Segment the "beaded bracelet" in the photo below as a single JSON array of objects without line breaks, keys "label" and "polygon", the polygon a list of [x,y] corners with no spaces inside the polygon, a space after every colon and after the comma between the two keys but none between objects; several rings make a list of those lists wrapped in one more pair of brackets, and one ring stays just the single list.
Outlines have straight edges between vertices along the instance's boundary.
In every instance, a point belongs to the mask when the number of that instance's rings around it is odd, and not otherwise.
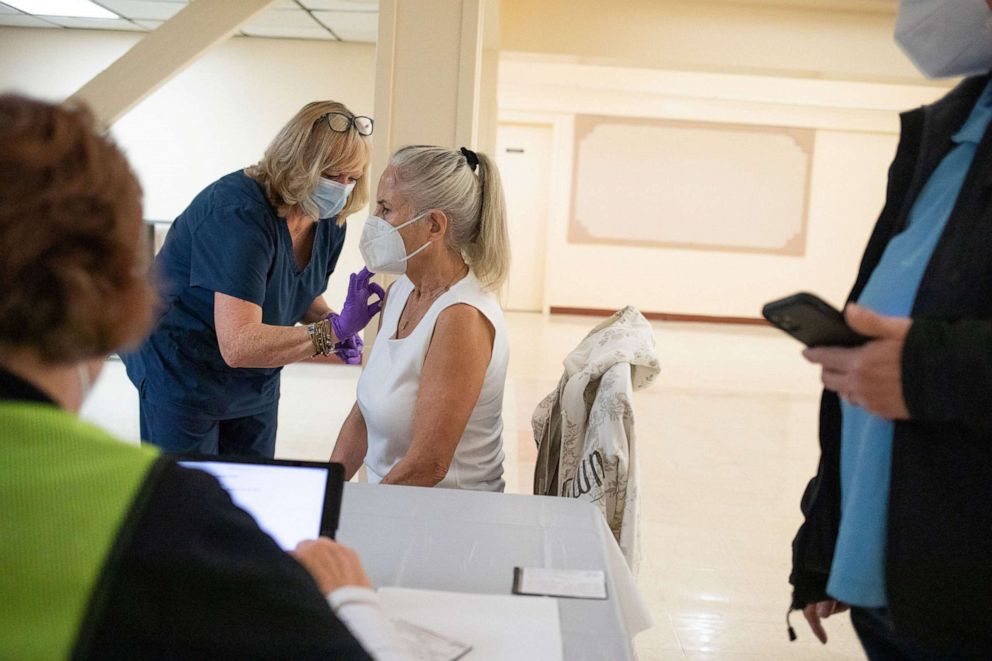
[{"label": "beaded bracelet", "polygon": [[306,326],[310,339],[313,345],[314,352],[311,357],[315,357],[320,355],[320,350],[318,346],[318,342],[316,338],[316,330],[315,325],[316,324],[312,323]]},{"label": "beaded bracelet", "polygon": [[314,348],[315,352],[312,356],[322,355],[326,356],[331,354],[334,350],[334,346],[332,340],[332,331],[330,322],[326,319],[307,325],[307,330]]}]

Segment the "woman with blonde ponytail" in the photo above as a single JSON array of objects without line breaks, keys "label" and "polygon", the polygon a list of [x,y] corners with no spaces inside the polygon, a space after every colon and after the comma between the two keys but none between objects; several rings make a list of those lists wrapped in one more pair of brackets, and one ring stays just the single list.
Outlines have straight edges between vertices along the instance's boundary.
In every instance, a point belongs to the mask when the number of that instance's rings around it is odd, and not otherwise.
[{"label": "woman with blonde ponytail", "polygon": [[331,460],[344,463],[349,479],[365,463],[371,482],[503,491],[502,404],[508,356],[507,336],[502,312],[495,293],[505,279],[510,264],[504,195],[497,167],[489,157],[465,148],[454,150],[431,146],[411,146],[397,150],[379,181],[374,214],[366,221],[360,245],[368,270],[400,275],[386,296],[378,338],[358,385],[357,401],[340,432]]},{"label": "woman with blonde ponytail", "polygon": [[466,245],[465,250],[473,270],[477,277],[490,288],[495,288],[501,285],[506,277],[509,264],[509,241],[505,213],[505,201],[497,168],[490,158],[484,154],[478,153],[481,206],[479,227],[477,237]]}]

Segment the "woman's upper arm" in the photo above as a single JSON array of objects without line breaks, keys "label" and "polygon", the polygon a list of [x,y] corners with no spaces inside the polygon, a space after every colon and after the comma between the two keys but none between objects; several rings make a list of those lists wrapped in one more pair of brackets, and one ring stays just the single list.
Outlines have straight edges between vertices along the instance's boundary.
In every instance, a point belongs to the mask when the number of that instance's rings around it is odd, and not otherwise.
[{"label": "woman's upper arm", "polygon": [[492,324],[477,308],[464,304],[448,307],[438,318],[423,367],[415,414],[411,452],[416,457],[437,462],[446,470],[480,395],[492,354],[495,330]]},{"label": "woman's upper arm", "polygon": [[351,479],[361,466],[367,452],[367,428],[364,417],[359,406],[356,401],[341,427],[334,447],[331,454],[330,461],[344,464],[346,468],[346,479]]}]

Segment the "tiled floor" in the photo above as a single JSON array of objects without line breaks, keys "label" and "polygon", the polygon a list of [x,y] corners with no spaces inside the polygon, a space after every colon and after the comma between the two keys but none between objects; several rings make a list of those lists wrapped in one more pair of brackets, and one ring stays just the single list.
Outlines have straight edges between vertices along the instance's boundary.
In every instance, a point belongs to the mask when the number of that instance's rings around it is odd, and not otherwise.
[{"label": "tiled floor", "polygon": [[[864,659],[846,616],[827,622],[830,643],[823,647],[808,630],[800,615],[792,617],[800,640],[788,643],[784,620],[789,598],[789,544],[800,519],[798,504],[803,487],[815,468],[818,374],[800,358],[798,344],[768,328],[655,323],[655,334],[662,366],[660,381],[634,396],[642,485],[643,562],[638,582],[657,625],[636,638],[640,659],[690,660]],[[509,313],[512,355],[505,402],[507,490],[529,493],[535,452],[529,420],[535,405],[557,385],[563,357],[597,321],[590,318],[556,317]],[[353,403],[358,368],[299,365],[284,370],[278,456],[326,459],[341,422]],[[129,439],[137,439],[136,395],[125,379],[120,363],[111,362],[83,414]]]}]

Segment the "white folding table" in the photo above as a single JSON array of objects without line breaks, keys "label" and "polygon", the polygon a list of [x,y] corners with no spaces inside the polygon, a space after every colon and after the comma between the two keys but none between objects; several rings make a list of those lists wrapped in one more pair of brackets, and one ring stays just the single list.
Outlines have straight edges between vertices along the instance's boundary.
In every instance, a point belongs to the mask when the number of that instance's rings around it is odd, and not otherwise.
[{"label": "white folding table", "polygon": [[600,512],[589,503],[573,499],[422,488],[348,483],[345,488],[337,540],[357,550],[373,585],[495,594],[511,594],[515,566],[563,569],[603,570],[606,576],[608,600],[558,599],[565,658],[572,660],[633,659],[632,637],[653,625],[630,572]]}]

